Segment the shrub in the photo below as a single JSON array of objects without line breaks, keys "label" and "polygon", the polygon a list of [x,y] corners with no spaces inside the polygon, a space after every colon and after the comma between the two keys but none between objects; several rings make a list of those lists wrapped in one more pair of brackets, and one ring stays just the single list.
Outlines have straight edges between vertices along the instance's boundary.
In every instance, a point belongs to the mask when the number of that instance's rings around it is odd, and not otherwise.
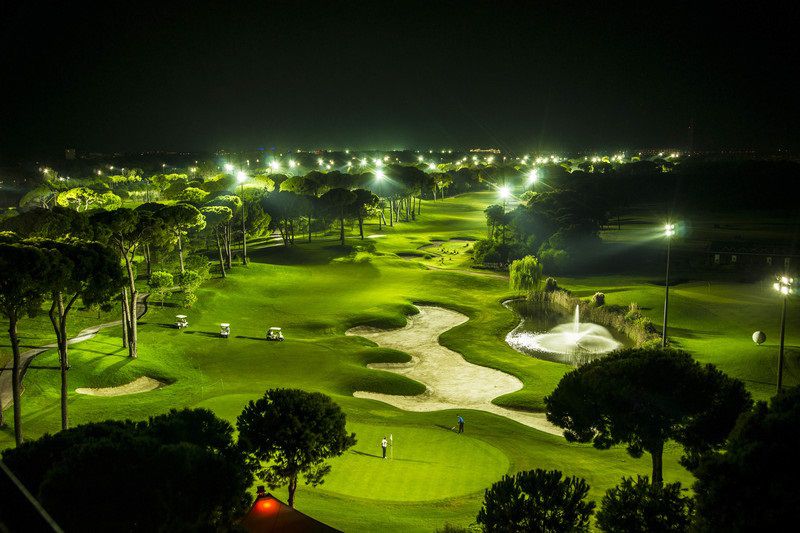
[{"label": "shrub", "polygon": [[544,290],[546,292],[553,292],[559,289],[559,287],[556,279],[552,277],[548,277],[545,281]]},{"label": "shrub", "polygon": [[600,307],[604,305],[605,303],[605,297],[604,293],[600,292],[596,292],[591,298],[590,304],[595,307]]},{"label": "shrub", "polygon": [[609,533],[637,533],[683,532],[688,531],[692,519],[694,503],[691,497],[681,495],[681,484],[677,482],[663,485],[651,484],[646,475],[635,480],[624,477],[621,484],[608,490],[602,499],[601,508],[597,514],[597,525],[601,531]]},{"label": "shrub", "polygon": [[556,470],[548,471],[537,469],[520,472],[512,476],[505,476],[485,491],[483,506],[477,516],[477,522],[488,532],[525,531],[573,532],[588,531],[590,519],[595,503],[585,501],[590,487],[583,478],[562,477],[562,473]]},{"label": "shrub", "polygon": [[539,249],[539,259],[543,265],[544,269],[548,271],[557,272],[561,271],[565,268],[569,261],[569,254],[564,250],[552,248]]},{"label": "shrub", "polygon": [[160,301],[162,308],[165,297],[170,293],[174,283],[173,276],[169,272],[161,271],[156,271],[152,273],[148,284],[151,294],[155,296],[158,301]]}]

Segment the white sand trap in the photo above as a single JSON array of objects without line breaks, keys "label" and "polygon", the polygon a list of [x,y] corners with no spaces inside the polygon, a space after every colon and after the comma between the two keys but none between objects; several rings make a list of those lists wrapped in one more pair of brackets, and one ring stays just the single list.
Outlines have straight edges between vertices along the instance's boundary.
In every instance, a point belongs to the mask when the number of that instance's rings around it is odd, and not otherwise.
[{"label": "white sand trap", "polygon": [[468,321],[468,317],[455,311],[433,306],[417,306],[420,312],[410,317],[405,327],[393,330],[382,330],[364,326],[352,328],[345,334],[367,338],[382,347],[391,348],[408,353],[413,359],[407,363],[369,364],[369,368],[388,371],[407,376],[426,385],[426,391],[418,396],[404,396],[358,391],[353,394],[357,397],[378,400],[408,411],[433,411],[449,409],[469,409],[480,410],[500,415],[541,431],[562,436],[563,430],[549,423],[543,413],[533,413],[511,410],[492,404],[491,399],[522,389],[523,384],[519,379],[503,372],[466,362],[461,355],[439,344],[438,338],[444,332]]},{"label": "white sand trap", "polygon": [[141,393],[151,391],[159,388],[165,385],[163,382],[146,376],[142,376],[133,381],[123,385],[115,387],[97,388],[78,388],[74,391],[79,394],[108,397],[127,395]]},{"label": "white sand trap", "polygon": [[382,238],[386,236],[385,234],[370,234],[372,235],[368,235],[366,238],[374,239],[378,238]]}]

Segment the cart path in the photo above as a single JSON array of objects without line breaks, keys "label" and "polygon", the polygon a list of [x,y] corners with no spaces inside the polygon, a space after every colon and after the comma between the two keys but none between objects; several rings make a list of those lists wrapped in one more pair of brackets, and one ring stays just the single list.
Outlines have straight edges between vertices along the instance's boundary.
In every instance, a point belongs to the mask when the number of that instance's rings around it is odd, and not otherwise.
[{"label": "cart path", "polygon": [[[13,403],[12,386],[12,367],[8,366],[0,369],[0,408],[5,409]],[[23,381],[28,368],[35,357],[47,351],[57,348],[57,343],[51,343],[49,344],[30,349],[25,351],[20,354],[20,368],[21,370],[20,381]],[[86,328],[73,337],[66,342],[71,345],[91,339],[101,330],[116,326],[121,325],[122,319]],[[150,293],[144,293],[137,296],[137,320],[141,318],[148,310],[147,299]],[[9,365],[13,363],[9,360]]]},{"label": "cart path", "polygon": [[389,363],[369,364],[369,368],[397,373],[423,383],[427,390],[418,396],[405,396],[359,391],[354,392],[354,397],[378,400],[404,410],[421,412],[454,409],[466,409],[479,410],[505,417],[540,431],[560,436],[564,431],[548,422],[544,413],[525,412],[500,407],[491,402],[494,398],[522,389],[523,383],[514,376],[497,370],[467,362],[462,355],[441,345],[438,340],[441,334],[468,321],[468,317],[455,311],[433,306],[418,306],[419,313],[408,318],[406,326],[400,329],[384,330],[368,327],[354,327],[347,331],[347,335],[364,337],[383,347],[395,349],[408,353],[412,359],[409,363]]}]

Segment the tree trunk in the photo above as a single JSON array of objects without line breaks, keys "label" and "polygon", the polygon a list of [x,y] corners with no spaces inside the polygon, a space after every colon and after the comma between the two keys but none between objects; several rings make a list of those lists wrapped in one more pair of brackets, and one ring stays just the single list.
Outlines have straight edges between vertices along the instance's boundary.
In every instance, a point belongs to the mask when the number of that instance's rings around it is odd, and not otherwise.
[{"label": "tree trunk", "polygon": [[292,475],[289,480],[288,489],[288,505],[293,508],[294,504],[295,497],[295,493],[297,488],[297,475]]},{"label": "tree trunk", "polygon": [[662,469],[663,465],[663,451],[664,443],[660,442],[650,450],[652,460],[652,485],[662,486],[663,481]]},{"label": "tree trunk", "polygon": [[232,235],[231,222],[228,222],[226,229],[226,235],[225,240],[227,256],[227,266],[229,270],[232,268],[232,248],[231,250]]},{"label": "tree trunk", "polygon": [[144,249],[144,254],[146,262],[146,276],[149,281],[151,279],[152,271],[152,264],[151,253],[149,244],[145,244]]},{"label": "tree trunk", "polygon": [[343,211],[340,217],[340,238],[341,244],[343,247],[345,243],[344,226],[344,222]]},{"label": "tree trunk", "polygon": [[308,242],[310,243],[312,239],[312,223],[313,211],[311,211],[308,215]]},{"label": "tree trunk", "polygon": [[421,197],[418,197],[417,200],[417,214],[420,215],[421,213],[421,201],[422,201]]},{"label": "tree trunk", "polygon": [[127,314],[128,310],[127,299],[127,291],[123,288],[120,298],[122,314],[122,347],[127,349],[128,343],[128,338],[127,329],[128,319]]},{"label": "tree trunk", "polygon": [[184,263],[182,244],[182,239],[180,230],[179,229],[177,233],[178,239],[178,248],[180,264],[180,271],[182,275],[185,272]]},{"label": "tree trunk", "polygon": [[364,240],[363,221],[363,217],[359,215],[358,220],[359,224],[359,228],[360,236],[361,240]]},{"label": "tree trunk", "polygon": [[138,317],[137,308],[137,293],[135,283],[135,278],[131,263],[132,259],[125,253],[125,262],[128,276],[129,288],[129,300],[127,303],[128,310],[127,331],[129,357],[136,359],[138,355],[137,348],[137,321]]},{"label": "tree trunk", "polygon": [[17,319],[16,315],[9,316],[9,327],[8,331],[12,347],[13,358],[12,377],[12,391],[13,413],[15,440],[16,446],[20,446],[23,442],[21,420],[20,389],[20,360],[19,341],[17,329]]},{"label": "tree trunk", "polygon": [[[219,262],[221,270],[221,274],[223,278],[226,278],[226,273],[224,260],[223,256],[222,247],[219,236],[219,232],[218,229],[215,229],[214,232],[216,238],[216,242],[219,254]],[[162,304],[163,306],[163,299]]]},{"label": "tree trunk", "polygon": [[67,372],[69,368],[68,357],[68,343],[66,327],[67,315],[69,309],[77,297],[77,293],[73,296],[68,306],[64,306],[63,294],[59,292],[53,295],[53,302],[49,314],[56,336],[59,355],[61,378],[61,416],[62,430],[68,429],[68,409],[67,405],[68,387]]},{"label": "tree trunk", "polygon": [[394,223],[394,217],[393,213],[394,209],[394,201],[392,198],[390,201],[390,227],[393,227]]}]

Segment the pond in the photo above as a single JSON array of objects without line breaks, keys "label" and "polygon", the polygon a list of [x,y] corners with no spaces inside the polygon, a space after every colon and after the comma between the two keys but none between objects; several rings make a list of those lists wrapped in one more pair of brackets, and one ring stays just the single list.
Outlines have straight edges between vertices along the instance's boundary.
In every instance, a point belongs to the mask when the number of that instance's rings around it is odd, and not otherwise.
[{"label": "pond", "polygon": [[521,353],[546,360],[574,365],[584,364],[618,348],[631,345],[630,340],[622,332],[612,331],[597,324],[581,322],[577,306],[572,314],[552,304],[519,299],[503,302],[504,306],[514,311],[520,318],[520,324],[506,335],[506,341],[510,346]]}]

